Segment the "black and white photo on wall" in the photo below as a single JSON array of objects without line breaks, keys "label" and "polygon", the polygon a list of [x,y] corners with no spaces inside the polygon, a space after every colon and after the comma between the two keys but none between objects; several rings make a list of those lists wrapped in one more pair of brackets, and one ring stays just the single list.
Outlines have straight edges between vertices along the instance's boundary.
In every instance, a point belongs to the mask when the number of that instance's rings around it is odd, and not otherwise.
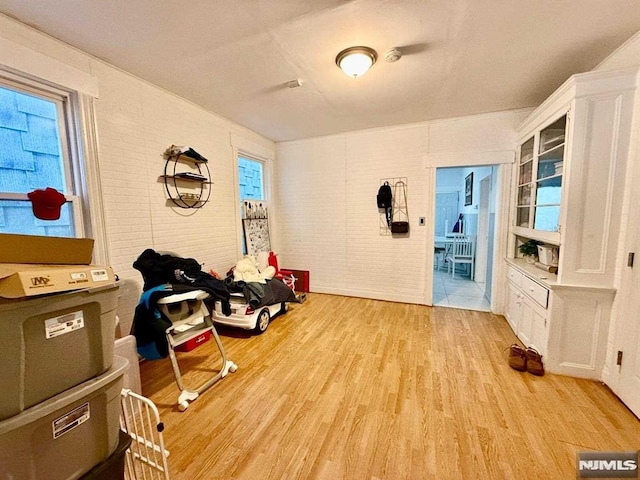
[{"label": "black and white photo on wall", "polygon": [[470,173],[470,174],[465,177],[465,201],[464,206],[472,205],[473,183],[473,172]]}]

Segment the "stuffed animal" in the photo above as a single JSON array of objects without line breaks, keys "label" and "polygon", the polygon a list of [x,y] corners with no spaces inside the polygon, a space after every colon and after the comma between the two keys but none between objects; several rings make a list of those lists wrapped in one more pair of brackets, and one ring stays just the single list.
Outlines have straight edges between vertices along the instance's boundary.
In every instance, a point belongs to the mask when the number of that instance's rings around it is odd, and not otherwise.
[{"label": "stuffed animal", "polygon": [[244,258],[238,261],[233,271],[234,281],[254,282],[258,283],[265,284],[267,279],[273,278],[276,272],[274,267],[268,266],[261,272],[259,269],[259,264],[255,257],[247,254]]}]

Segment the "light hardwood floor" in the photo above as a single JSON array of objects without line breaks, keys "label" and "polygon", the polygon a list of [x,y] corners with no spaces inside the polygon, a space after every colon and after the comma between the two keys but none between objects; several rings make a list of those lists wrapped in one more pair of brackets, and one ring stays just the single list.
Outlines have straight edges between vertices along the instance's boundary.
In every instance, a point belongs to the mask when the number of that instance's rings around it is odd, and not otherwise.
[{"label": "light hardwood floor", "polygon": [[[576,452],[590,450],[637,450],[640,446],[640,423],[606,387],[597,382],[547,374],[542,378],[508,368],[506,348],[516,340],[504,318],[490,313],[394,303],[310,293],[306,303],[292,306],[289,312],[273,321],[264,336],[249,336],[233,329],[218,329],[228,355],[240,368],[203,393],[184,413],[175,405],[179,394],[169,359],[141,362],[143,393],[158,405],[165,428],[171,477],[175,480],[340,479],[576,479]],[[197,384],[212,376],[219,357],[213,341],[191,352],[179,355],[186,383]]]}]

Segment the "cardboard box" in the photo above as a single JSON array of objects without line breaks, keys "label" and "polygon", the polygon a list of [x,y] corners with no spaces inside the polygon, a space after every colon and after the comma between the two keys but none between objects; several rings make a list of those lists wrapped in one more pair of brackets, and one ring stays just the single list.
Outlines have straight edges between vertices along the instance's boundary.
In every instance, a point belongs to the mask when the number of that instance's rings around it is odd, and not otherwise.
[{"label": "cardboard box", "polygon": [[10,264],[0,264],[0,297],[9,298],[18,298],[79,289],[91,288],[116,283],[112,267],[89,265],[46,265],[24,264]]},{"label": "cardboard box", "polygon": [[0,234],[0,263],[23,264],[86,265],[91,264],[94,240],[86,238],[69,238],[11,234]]}]

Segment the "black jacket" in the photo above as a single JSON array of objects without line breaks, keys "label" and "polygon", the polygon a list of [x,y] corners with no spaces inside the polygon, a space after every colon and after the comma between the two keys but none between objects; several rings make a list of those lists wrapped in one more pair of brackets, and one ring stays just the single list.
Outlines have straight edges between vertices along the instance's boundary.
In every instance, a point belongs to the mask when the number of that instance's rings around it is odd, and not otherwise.
[{"label": "black jacket", "polygon": [[193,290],[201,290],[206,292],[211,296],[204,301],[209,311],[213,311],[216,299],[221,302],[222,310],[225,315],[231,315],[230,298],[230,293],[224,282],[207,273],[201,271],[201,266],[196,260],[189,258],[183,258],[166,254],[160,254],[151,249],[146,249],[133,264],[134,268],[141,272],[144,280],[143,292],[140,301],[135,310],[131,333],[136,337],[139,354],[148,359],[163,358],[168,355],[168,346],[165,332],[172,324],[171,320],[165,316],[157,306],[157,301],[166,296]]},{"label": "black jacket", "polygon": [[183,258],[167,254],[160,254],[151,249],[146,249],[133,264],[134,268],[141,272],[144,280],[143,290],[146,291],[157,286],[169,283],[187,285],[205,291],[212,296],[205,302],[211,311],[216,300],[221,301],[223,314],[231,315],[230,298],[230,293],[224,282],[201,270],[201,264],[192,258]]}]

